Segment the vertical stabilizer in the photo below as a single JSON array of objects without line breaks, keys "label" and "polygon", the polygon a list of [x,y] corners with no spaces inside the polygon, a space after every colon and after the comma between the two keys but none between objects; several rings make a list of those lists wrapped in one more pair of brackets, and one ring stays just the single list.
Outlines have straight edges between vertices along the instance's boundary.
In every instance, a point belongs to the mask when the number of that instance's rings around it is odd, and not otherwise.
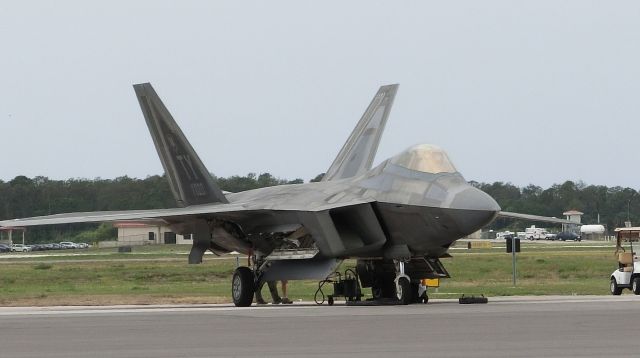
[{"label": "vertical stabilizer", "polygon": [[149,83],[133,85],[135,91],[155,146],[163,166],[173,194],[179,207],[183,207],[192,205],[212,203],[229,203],[198,156],[171,115]]},{"label": "vertical stabilizer", "polygon": [[398,88],[398,84],[394,84],[381,87],[364,113],[360,120],[322,180],[325,181],[348,178],[362,174],[371,168],[380,140]]}]

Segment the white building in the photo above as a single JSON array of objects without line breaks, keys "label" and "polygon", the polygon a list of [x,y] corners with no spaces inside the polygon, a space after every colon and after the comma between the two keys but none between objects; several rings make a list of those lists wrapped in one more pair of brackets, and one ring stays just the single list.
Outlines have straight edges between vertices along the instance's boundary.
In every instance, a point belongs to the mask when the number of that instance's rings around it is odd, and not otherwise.
[{"label": "white building", "polygon": [[585,214],[584,213],[576,210],[570,210],[563,213],[563,214],[566,218],[566,220],[571,221],[576,223],[576,225],[568,224],[563,224],[563,231],[570,231],[579,234],[579,229],[581,221],[581,216]]},{"label": "white building", "polygon": [[117,238],[118,246],[129,245],[172,244],[192,244],[191,234],[184,237],[171,231],[170,227],[164,221],[158,220],[137,220],[135,221],[122,221],[114,222],[113,226],[118,229],[118,234]]}]

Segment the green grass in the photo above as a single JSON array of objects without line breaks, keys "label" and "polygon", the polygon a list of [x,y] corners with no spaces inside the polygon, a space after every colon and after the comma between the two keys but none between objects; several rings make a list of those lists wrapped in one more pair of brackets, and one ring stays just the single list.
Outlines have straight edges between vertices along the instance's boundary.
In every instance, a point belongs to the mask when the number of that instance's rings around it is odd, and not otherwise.
[{"label": "green grass", "polygon": [[[188,265],[184,253],[187,247],[165,245],[158,247],[135,248],[132,254],[115,254],[115,249],[88,250],[97,256],[84,256],[81,262],[75,257],[44,257],[40,260],[12,258],[0,260],[0,305],[107,304],[130,303],[184,303],[230,302],[230,281],[235,265],[235,259],[219,260],[207,255],[202,265]],[[432,297],[458,297],[462,294],[483,294],[487,296],[528,295],[565,295],[608,294],[609,274],[617,267],[612,248],[592,248],[584,247],[564,248],[540,244],[534,248],[523,246],[523,252],[518,254],[518,270],[517,285],[513,287],[511,254],[505,254],[503,249],[452,250],[453,258],[442,259],[452,278],[441,281],[441,288],[429,290]],[[312,300],[317,287],[317,281],[290,281],[290,299]],[[353,265],[354,261],[347,261],[343,266]],[[269,297],[265,286],[263,293],[265,298]],[[330,293],[331,288],[327,287],[324,293]],[[141,257],[144,261],[130,260]]]},{"label": "green grass", "polygon": [[185,298],[199,298],[203,301],[224,301],[224,297],[229,296],[229,280],[235,267],[235,260],[212,260],[201,265],[189,265],[184,262],[149,261],[145,262],[109,262],[99,261],[88,263],[71,262],[48,264],[50,268],[43,270],[41,264],[30,264],[14,263],[0,266],[2,277],[0,281],[0,304],[7,305],[22,301],[29,301],[35,298],[47,298],[54,302],[73,302],[75,297],[84,302],[91,296],[100,297],[99,301],[129,302],[146,303],[144,297],[134,297],[144,295],[152,303],[161,297],[167,300]]},{"label": "green grass", "polygon": [[443,261],[452,276],[450,280],[444,280],[439,290],[440,294],[453,293],[484,294],[489,296],[522,295],[567,295],[608,294],[609,275],[617,266],[612,251],[600,249],[601,250],[551,251],[522,252],[517,255],[517,278],[515,288],[512,281],[512,259],[511,254],[501,253],[492,253],[476,255],[469,253],[459,253],[452,258]]}]

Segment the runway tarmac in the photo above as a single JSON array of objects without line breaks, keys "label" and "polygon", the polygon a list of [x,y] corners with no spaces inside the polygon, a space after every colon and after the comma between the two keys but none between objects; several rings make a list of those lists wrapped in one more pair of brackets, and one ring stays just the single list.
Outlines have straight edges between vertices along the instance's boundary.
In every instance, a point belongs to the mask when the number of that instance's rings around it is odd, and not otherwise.
[{"label": "runway tarmac", "polygon": [[640,297],[631,295],[618,296],[520,297],[493,298],[485,305],[459,305],[456,300],[432,300],[428,305],[360,307],[350,307],[337,304],[331,307],[297,303],[291,306],[273,306],[237,308],[226,305],[146,306],[0,308],[0,357],[253,357],[257,356],[276,357],[527,357],[640,357],[639,321],[640,315]]}]

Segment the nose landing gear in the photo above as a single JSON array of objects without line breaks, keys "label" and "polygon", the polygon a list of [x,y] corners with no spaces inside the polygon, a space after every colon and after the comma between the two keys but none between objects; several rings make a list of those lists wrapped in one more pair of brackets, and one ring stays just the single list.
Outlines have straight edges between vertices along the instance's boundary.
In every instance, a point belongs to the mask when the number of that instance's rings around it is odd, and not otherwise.
[{"label": "nose landing gear", "polygon": [[396,277],[394,281],[395,285],[396,298],[400,304],[405,305],[411,303],[413,295],[411,282],[409,276],[405,274],[405,261],[396,261]]},{"label": "nose landing gear", "polygon": [[438,287],[440,278],[450,277],[438,258],[424,258],[412,258],[408,260],[390,260],[376,259],[358,260],[357,271],[363,287],[371,287],[373,299],[377,304],[396,304],[428,303],[427,287]]}]

